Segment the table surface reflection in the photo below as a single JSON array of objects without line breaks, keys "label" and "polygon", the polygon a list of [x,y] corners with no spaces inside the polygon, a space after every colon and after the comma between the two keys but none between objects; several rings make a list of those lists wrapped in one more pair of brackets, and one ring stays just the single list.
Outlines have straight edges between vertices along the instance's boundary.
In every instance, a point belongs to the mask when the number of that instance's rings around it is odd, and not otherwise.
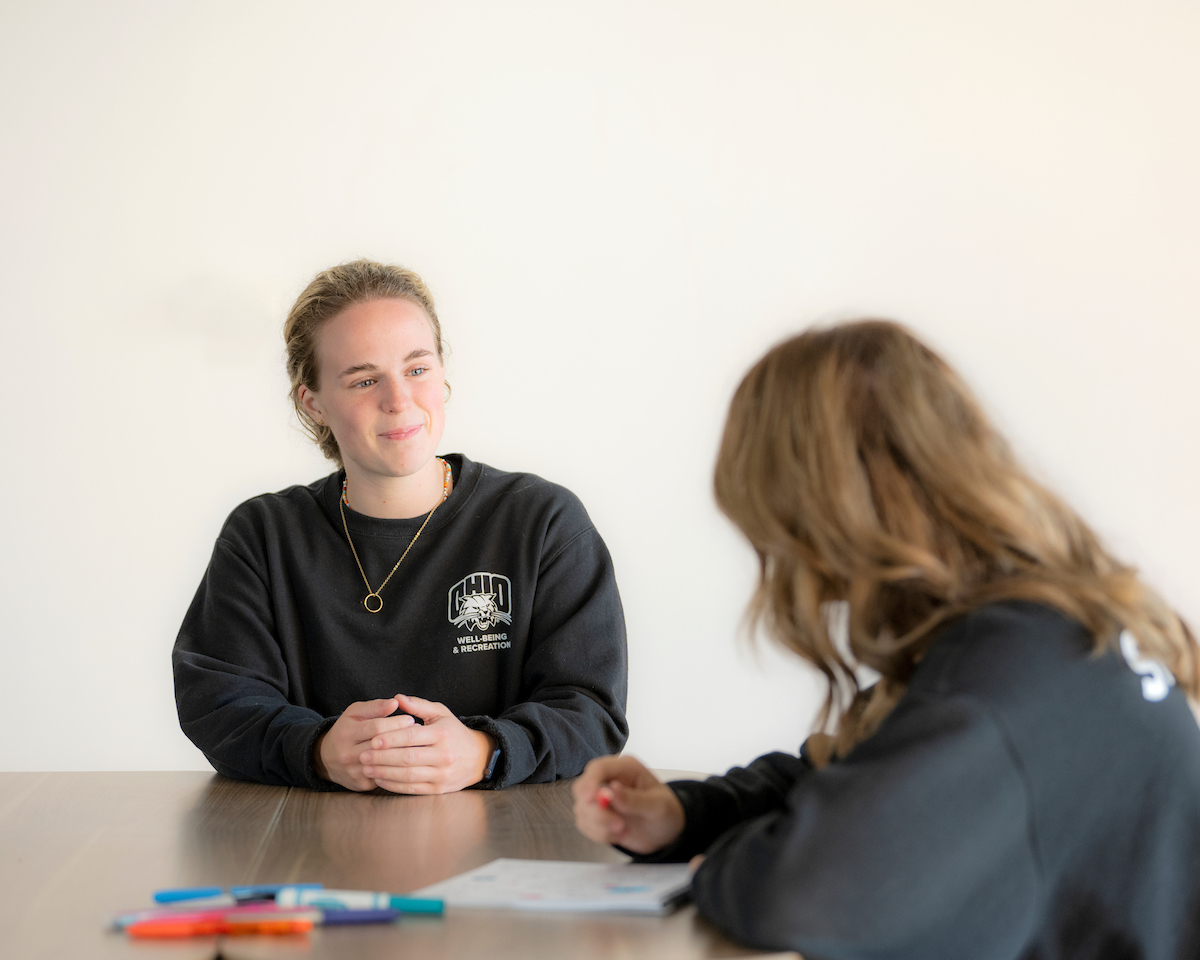
[{"label": "table surface reflection", "polygon": [[136,773],[0,773],[0,955],[27,958],[75,956],[245,960],[290,957],[420,958],[645,957],[658,960],[763,956],[732,944],[687,906],[667,917],[520,914],[502,911],[450,910],[443,918],[405,918],[396,925],[319,930],[300,938],[246,937],[138,944],[105,929],[107,918],[119,910],[148,905],[152,891],[164,887],[318,881],[328,887],[408,892],[502,857],[618,862],[624,858],[610,847],[588,841],[573,828],[569,783],[522,786],[499,792],[471,791],[437,797],[329,793],[242,783],[200,772],[140,772]]}]

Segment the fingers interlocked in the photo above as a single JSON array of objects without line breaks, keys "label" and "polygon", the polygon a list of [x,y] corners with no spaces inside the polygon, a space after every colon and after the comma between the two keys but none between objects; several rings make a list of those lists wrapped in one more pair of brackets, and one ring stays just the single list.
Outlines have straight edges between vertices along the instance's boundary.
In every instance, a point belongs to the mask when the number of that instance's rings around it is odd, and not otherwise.
[{"label": "fingers interlocked", "polygon": [[400,784],[437,781],[437,768],[446,766],[448,759],[442,731],[434,725],[418,725],[411,721],[404,727],[379,734],[371,739],[359,757],[365,777]]}]

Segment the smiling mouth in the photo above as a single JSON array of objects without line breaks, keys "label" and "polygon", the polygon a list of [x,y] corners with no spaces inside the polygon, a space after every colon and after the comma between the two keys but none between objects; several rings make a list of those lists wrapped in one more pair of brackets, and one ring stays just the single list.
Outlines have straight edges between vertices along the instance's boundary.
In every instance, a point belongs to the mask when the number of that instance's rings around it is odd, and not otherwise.
[{"label": "smiling mouth", "polygon": [[378,434],[382,438],[392,440],[401,440],[408,439],[416,435],[422,428],[422,423],[410,426],[404,427]]}]

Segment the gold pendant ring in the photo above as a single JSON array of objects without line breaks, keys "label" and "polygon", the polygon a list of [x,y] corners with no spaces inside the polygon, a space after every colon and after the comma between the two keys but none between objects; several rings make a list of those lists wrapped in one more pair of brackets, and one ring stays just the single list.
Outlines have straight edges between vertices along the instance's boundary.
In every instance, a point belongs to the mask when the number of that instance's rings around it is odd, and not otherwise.
[{"label": "gold pendant ring", "polygon": [[[378,593],[372,592],[367,595],[363,602],[365,608],[372,613],[377,613],[381,611],[383,607],[383,599]],[[377,602],[377,606],[372,606],[372,597]]]}]

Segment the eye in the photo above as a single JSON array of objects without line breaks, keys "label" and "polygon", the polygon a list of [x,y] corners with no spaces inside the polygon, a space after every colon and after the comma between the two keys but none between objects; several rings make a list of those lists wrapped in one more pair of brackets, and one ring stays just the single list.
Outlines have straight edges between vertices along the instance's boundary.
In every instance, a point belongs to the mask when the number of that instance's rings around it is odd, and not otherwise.
[{"label": "eye", "polygon": [[409,373],[410,376],[419,376],[428,371],[428,367],[420,366],[412,369]]},{"label": "eye", "polygon": [[377,381],[371,377],[353,384],[355,388],[363,388],[374,384]]}]

